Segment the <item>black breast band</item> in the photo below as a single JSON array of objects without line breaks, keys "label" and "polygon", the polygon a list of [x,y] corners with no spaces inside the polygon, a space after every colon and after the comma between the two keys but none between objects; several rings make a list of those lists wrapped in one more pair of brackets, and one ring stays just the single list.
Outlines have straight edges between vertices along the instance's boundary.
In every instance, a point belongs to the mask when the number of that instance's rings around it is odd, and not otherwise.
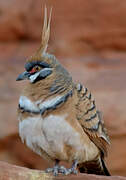
[{"label": "black breast band", "polygon": [[57,107],[66,102],[69,97],[72,96],[73,92],[71,89],[68,93],[63,96],[58,100],[56,100],[58,101],[54,103],[56,104],[46,106],[41,109],[37,111],[32,111],[23,107],[20,106],[20,103],[19,105],[19,109],[23,112],[21,113],[26,112],[33,114],[39,114],[43,115],[46,111],[55,110]]}]

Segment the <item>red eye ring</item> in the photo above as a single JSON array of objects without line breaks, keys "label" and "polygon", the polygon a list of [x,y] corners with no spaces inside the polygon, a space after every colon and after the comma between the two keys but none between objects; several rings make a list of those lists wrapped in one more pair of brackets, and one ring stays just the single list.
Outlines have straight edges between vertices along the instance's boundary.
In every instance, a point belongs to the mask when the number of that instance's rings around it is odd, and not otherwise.
[{"label": "red eye ring", "polygon": [[32,74],[36,72],[36,68],[31,68],[33,69],[29,72]]},{"label": "red eye ring", "polygon": [[30,70],[32,71],[28,71],[32,74],[40,70],[41,69],[40,66],[37,65]]}]

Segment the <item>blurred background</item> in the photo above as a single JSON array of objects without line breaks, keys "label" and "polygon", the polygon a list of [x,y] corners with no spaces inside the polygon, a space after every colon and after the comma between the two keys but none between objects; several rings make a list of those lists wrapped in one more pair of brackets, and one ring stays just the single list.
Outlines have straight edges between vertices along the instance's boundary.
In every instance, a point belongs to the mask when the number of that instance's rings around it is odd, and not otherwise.
[{"label": "blurred background", "polygon": [[97,106],[103,113],[104,120],[111,140],[111,144],[107,160],[107,165],[113,175],[126,175],[126,0],[74,0],[64,0],[62,1],[56,0],[0,0],[0,160],[22,166],[33,168],[43,169],[48,166],[47,162],[43,160],[32,152],[22,144],[20,139],[18,136],[18,121],[16,112],[20,93],[24,83],[15,81],[19,73],[23,71],[26,58],[34,53],[40,44],[44,10],[45,3],[48,8],[53,7],[51,27],[51,36],[48,51],[56,56],[59,60],[71,73],[75,82],[82,82],[85,86],[89,88],[95,97]]}]

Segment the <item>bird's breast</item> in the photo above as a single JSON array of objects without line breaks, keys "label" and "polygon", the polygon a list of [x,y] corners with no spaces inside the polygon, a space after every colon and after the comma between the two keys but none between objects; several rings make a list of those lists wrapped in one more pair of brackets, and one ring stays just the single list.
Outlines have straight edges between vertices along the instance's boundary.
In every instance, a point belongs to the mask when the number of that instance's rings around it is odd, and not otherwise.
[{"label": "bird's breast", "polygon": [[[19,133],[23,142],[24,142],[24,140],[28,147],[29,147],[38,154],[42,156],[42,150],[44,150],[48,155],[54,159],[58,159],[62,160],[71,161],[75,159],[78,159],[78,161],[85,160],[88,158],[87,151],[88,150],[92,151],[92,147],[93,148],[93,150],[95,145],[93,143],[89,143],[89,139],[86,134],[82,131],[77,130],[74,126],[81,128],[77,120],[75,118],[73,123],[74,127],[69,121],[70,117],[70,113],[69,111],[64,113],[60,108],[60,113],[58,113],[58,109],[56,112],[52,111],[47,114],[44,118],[41,114],[37,113],[37,114],[25,112],[21,113],[19,113]],[[52,100],[48,100],[42,103],[39,102],[39,106],[35,103],[34,103],[25,97],[21,97],[19,101],[20,106],[22,106],[31,110],[38,111],[39,108],[44,106],[46,107],[50,107],[55,104],[57,100],[56,98]],[[97,152],[91,152],[92,156],[95,156]],[[58,99],[61,97],[57,97]]]},{"label": "bird's breast", "polygon": [[30,100],[30,99],[25,96],[20,96],[19,103],[20,108],[24,108],[22,109],[33,112],[39,112],[40,111],[38,106],[37,105],[41,102],[38,101],[34,102]]},{"label": "bird's breast", "polygon": [[43,118],[39,115],[28,117],[22,121],[19,122],[19,133],[23,142],[24,142],[24,140],[28,147],[29,147],[38,154],[42,156],[41,152],[41,148],[42,149],[48,154],[55,159],[55,158],[59,158],[65,160],[69,159],[68,158],[68,154],[70,154],[66,151],[72,151],[72,149],[77,149],[81,147],[80,137],[79,133],[74,130],[69,124],[66,120],[67,114],[65,114],[61,116],[55,115],[48,115],[47,117]]},{"label": "bird's breast", "polygon": [[34,101],[34,102],[30,100],[30,99],[25,96],[20,96],[19,103],[19,108],[24,110],[25,112],[38,113],[42,114],[43,111],[43,113],[47,110],[52,110],[57,108],[55,107],[64,101],[64,96],[57,95],[57,96],[49,98],[50,99],[44,100],[46,101],[40,100]]}]

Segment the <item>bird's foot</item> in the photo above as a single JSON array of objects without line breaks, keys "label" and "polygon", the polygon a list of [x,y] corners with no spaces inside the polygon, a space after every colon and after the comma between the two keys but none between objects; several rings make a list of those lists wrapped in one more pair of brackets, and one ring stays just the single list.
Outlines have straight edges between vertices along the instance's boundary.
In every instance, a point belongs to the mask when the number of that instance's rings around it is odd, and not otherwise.
[{"label": "bird's foot", "polygon": [[61,172],[66,175],[71,174],[77,174],[78,173],[77,168],[78,161],[76,160],[75,160],[72,165],[72,167],[67,169],[68,168],[63,168],[65,167],[61,166],[62,168],[61,167]]},{"label": "bird's foot", "polygon": [[66,168],[63,166],[55,166],[52,168],[48,168],[46,169],[46,173],[53,173],[54,176],[56,176],[60,173],[64,175],[75,174],[79,173],[78,172],[75,168],[71,167],[73,168]]},{"label": "bird's foot", "polygon": [[69,168],[64,168],[66,167],[62,166],[60,168],[60,173],[65,174],[63,175],[76,174],[78,173],[77,169],[73,167]]},{"label": "bird's foot", "polygon": [[60,173],[64,175],[75,174],[79,173],[78,172],[76,168],[77,168],[77,161],[75,161],[72,166],[71,168],[65,168],[64,166],[60,166],[57,164],[52,168],[47,168],[46,171],[48,173],[53,173],[54,176],[57,176],[59,172]]},{"label": "bird's foot", "polygon": [[46,173],[53,173],[54,176],[57,176],[59,172],[60,173],[61,173],[61,169],[63,169],[58,165],[56,165],[52,168],[48,168],[46,169]]}]

